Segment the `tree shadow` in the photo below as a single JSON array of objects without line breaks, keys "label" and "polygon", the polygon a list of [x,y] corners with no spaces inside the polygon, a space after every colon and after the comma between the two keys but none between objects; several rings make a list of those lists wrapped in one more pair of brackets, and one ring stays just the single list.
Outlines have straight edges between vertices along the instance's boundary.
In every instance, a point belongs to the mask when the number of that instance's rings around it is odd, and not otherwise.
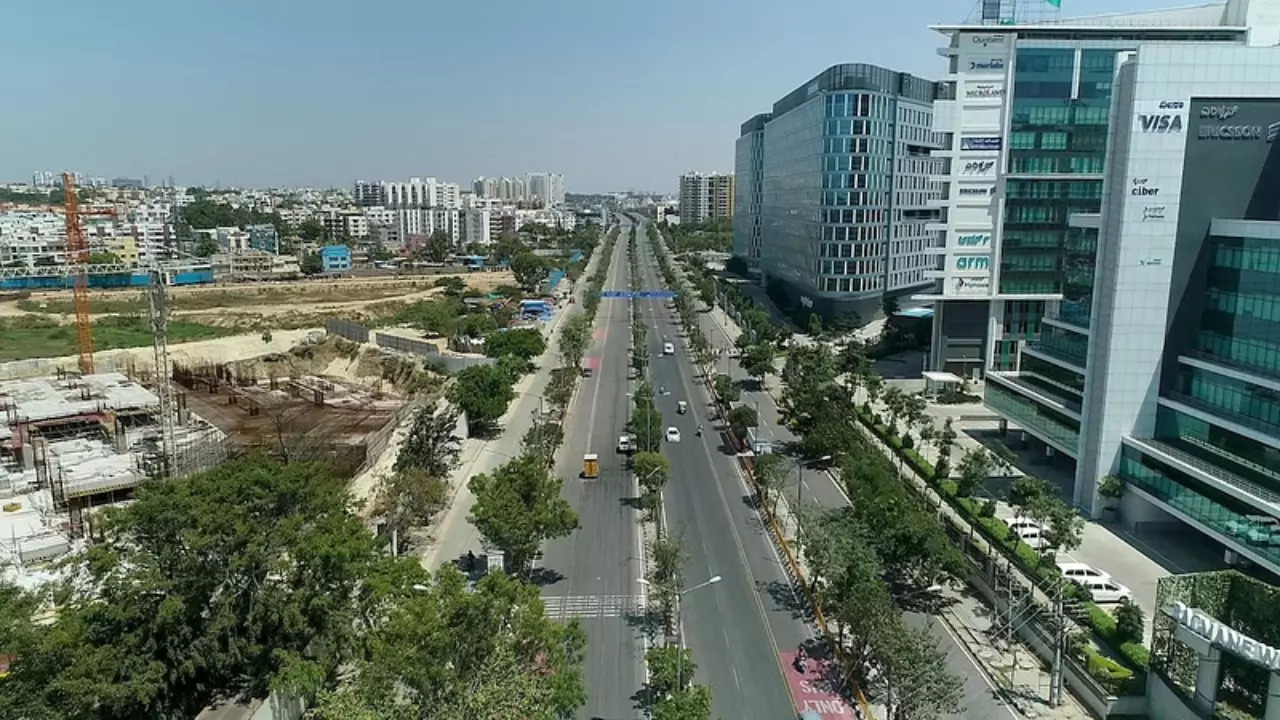
[{"label": "tree shadow", "polygon": [[552,568],[539,567],[541,568],[533,568],[528,575],[528,582],[537,587],[547,587],[555,584],[567,578],[564,574]]},{"label": "tree shadow", "polygon": [[806,621],[812,619],[812,611],[807,602],[801,599],[802,595],[792,582],[786,582],[778,580],[774,580],[763,583],[764,588],[777,607],[790,613],[793,620]]},{"label": "tree shadow", "polygon": [[639,511],[645,510],[643,499],[639,496],[624,496],[619,498],[619,503],[625,507]]},{"label": "tree shadow", "polygon": [[478,424],[468,428],[468,437],[484,440],[491,440],[495,439],[501,435],[503,430],[502,426],[495,422],[488,422],[490,423]]}]

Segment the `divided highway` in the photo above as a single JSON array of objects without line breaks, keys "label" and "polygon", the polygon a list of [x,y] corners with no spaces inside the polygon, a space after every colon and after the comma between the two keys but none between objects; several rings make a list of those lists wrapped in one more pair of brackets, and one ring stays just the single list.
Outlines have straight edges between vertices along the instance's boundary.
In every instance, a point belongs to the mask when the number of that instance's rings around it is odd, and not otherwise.
[{"label": "divided highway", "polygon": [[[724,448],[710,416],[709,394],[700,383],[673,310],[668,309],[663,299],[636,300],[638,316],[649,327],[650,363],[649,376],[656,391],[664,386],[669,392],[654,399],[665,425],[680,428],[682,441],[663,444],[662,452],[671,460],[671,476],[664,494],[668,530],[681,540],[688,554],[686,576],[689,586],[719,574],[723,581],[692,592],[684,597],[682,619],[686,641],[697,665],[697,682],[710,686],[713,697],[713,716],[727,718],[793,718],[797,714],[784,674],[781,653],[794,651],[811,633],[801,616],[783,564],[750,503],[749,492],[734,456]],[[664,287],[642,221],[639,240],[641,275],[646,290]],[[661,356],[662,343],[671,342],[676,346],[675,356]],[[689,413],[678,416],[675,405],[681,400],[689,402]],[[698,424],[704,425],[704,437],[695,436]]]}]

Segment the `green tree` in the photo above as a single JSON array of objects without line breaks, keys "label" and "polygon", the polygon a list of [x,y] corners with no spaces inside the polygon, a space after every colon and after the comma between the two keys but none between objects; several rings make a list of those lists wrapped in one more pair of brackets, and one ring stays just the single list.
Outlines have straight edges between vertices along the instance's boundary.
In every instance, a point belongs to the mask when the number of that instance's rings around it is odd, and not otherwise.
[{"label": "green tree", "polygon": [[476,498],[470,520],[489,542],[503,551],[509,567],[513,567],[522,575],[527,573],[530,562],[544,541],[566,536],[579,527],[578,518],[567,502],[560,495],[563,481],[549,473],[540,458],[525,456],[506,463],[491,474],[478,475],[471,479],[469,486]]},{"label": "green tree", "polygon": [[664,632],[669,635],[676,631],[675,603],[684,585],[685,571],[688,561],[688,554],[679,539],[668,534],[664,534],[653,541],[651,556],[653,560],[649,578],[653,594],[661,610]]},{"label": "green tree", "polygon": [[463,317],[462,304],[457,298],[447,297],[420,301],[400,311],[394,318],[395,324],[411,324],[429,335],[440,337],[450,337],[455,336],[460,319]]},{"label": "green tree", "polygon": [[645,452],[657,452],[661,446],[664,431],[662,415],[654,406],[652,395],[643,396],[637,391],[634,401],[634,408],[629,425],[639,450]]},{"label": "green tree", "polygon": [[913,627],[899,621],[886,626],[887,631],[877,640],[874,655],[878,672],[873,683],[888,708],[887,720],[931,720],[961,712],[962,681],[948,669],[947,654],[938,648],[936,638],[928,627]]},{"label": "green tree", "polygon": [[394,468],[396,472],[418,468],[431,476],[439,478],[447,477],[457,463],[460,447],[454,434],[459,416],[457,409],[437,405],[420,409],[416,412],[413,424],[396,458]]},{"label": "green tree", "polygon": [[492,357],[514,356],[527,362],[540,356],[546,348],[545,338],[539,329],[535,328],[514,329],[498,330],[489,334],[485,340],[485,354]]},{"label": "green tree", "polygon": [[778,502],[786,485],[786,468],[782,456],[772,453],[765,453],[754,457],[754,479],[758,488],[761,502],[770,516],[775,516]]},{"label": "green tree", "polygon": [[761,343],[749,347],[740,359],[741,368],[759,383],[763,381],[764,376],[773,371],[774,350],[772,345]]},{"label": "green tree", "polygon": [[525,251],[510,259],[509,266],[518,284],[527,291],[535,291],[547,276],[549,268],[544,260],[531,252]]},{"label": "green tree", "polygon": [[1113,612],[1115,620],[1115,635],[1120,642],[1134,642],[1141,643],[1144,637],[1145,627],[1145,618],[1142,608],[1137,604],[1130,602],[1119,605]]},{"label": "green tree", "polygon": [[494,256],[498,262],[509,262],[518,255],[528,251],[527,247],[524,245],[516,235],[509,233],[502,233],[493,246]]},{"label": "green tree", "polygon": [[576,366],[571,368],[559,368],[552,370],[548,382],[544,396],[547,402],[556,410],[561,413],[565,411],[571,399],[578,375],[578,370]]},{"label": "green tree", "polygon": [[820,314],[815,313],[810,313],[808,321],[808,334],[815,339],[821,339],[823,332],[823,325]]},{"label": "green tree", "polygon": [[711,716],[711,692],[708,687],[700,685],[693,685],[662,700],[657,704],[653,712],[653,720],[708,720]]},{"label": "green tree", "polygon": [[453,237],[445,230],[435,230],[428,236],[423,246],[423,255],[427,261],[438,263],[442,263],[448,260],[454,249]]},{"label": "green tree", "polygon": [[323,263],[318,253],[307,253],[302,256],[300,262],[300,269],[302,273],[309,275],[315,275],[323,272]]},{"label": "green tree", "polygon": [[463,369],[457,374],[455,384],[450,390],[450,400],[464,412],[469,430],[473,433],[490,431],[499,418],[505,413],[508,405],[514,396],[513,379],[499,367],[484,365],[477,365]]},{"label": "green tree", "polygon": [[446,479],[417,468],[399,470],[383,479],[376,503],[376,510],[385,517],[389,527],[396,530],[402,541],[408,528],[426,526],[448,503],[450,487]]},{"label": "green tree", "polygon": [[758,416],[755,408],[747,405],[740,405],[733,408],[727,413],[726,418],[730,428],[735,435],[740,438],[746,438],[749,429],[758,427]]},{"label": "green tree", "polygon": [[648,685],[651,691],[659,698],[686,688],[691,684],[696,670],[696,665],[693,661],[691,651],[674,645],[666,645],[649,648],[645,655],[650,677]]},{"label": "green tree", "polygon": [[194,250],[194,254],[200,257],[209,257],[218,253],[221,249],[219,243],[214,239],[206,235],[202,235]]},{"label": "green tree", "polygon": [[639,452],[634,455],[632,459],[633,472],[641,488],[644,502],[649,509],[656,510],[660,505],[661,492],[669,477],[670,471],[670,462],[666,457],[656,452]]},{"label": "green tree", "polygon": [[397,720],[404,718],[439,720],[529,718],[533,720],[569,720],[586,702],[583,668],[586,637],[577,620],[564,624],[547,618],[536,586],[521,583],[501,573],[490,573],[469,589],[466,578],[449,566],[432,577],[419,568],[400,568],[385,580],[369,619],[366,648],[351,666],[351,682],[338,692],[323,695],[312,715],[319,720]]},{"label": "green tree", "polygon": [[561,333],[559,340],[559,347],[564,365],[568,367],[576,368],[580,366],[585,355],[590,337],[591,326],[586,317],[581,314],[568,321]]},{"label": "green tree", "polygon": [[740,389],[730,376],[726,374],[719,374],[715,377],[714,384],[714,390],[717,397],[723,402],[738,402],[741,393]]},{"label": "green tree", "polygon": [[541,458],[550,467],[553,463],[556,452],[562,444],[564,439],[564,430],[561,424],[553,422],[547,422],[539,418],[526,432],[522,440],[523,453]]},{"label": "green tree", "polygon": [[496,319],[490,312],[474,312],[463,316],[458,324],[457,331],[458,335],[474,338],[484,338],[497,331],[499,327]]},{"label": "green tree", "polygon": [[88,264],[93,265],[104,265],[117,264],[121,262],[120,258],[115,254],[111,252],[94,252],[89,254]]},{"label": "green tree", "polygon": [[964,455],[958,468],[957,487],[957,497],[971,497],[975,488],[984,486],[991,476],[994,470],[994,461],[988,451],[983,448],[976,448],[969,451]]},{"label": "green tree", "polygon": [[[302,222],[298,227],[298,235],[305,241],[315,243],[326,241],[328,233],[324,227],[318,220],[313,219],[309,219]],[[197,224],[192,227],[200,227]]]},{"label": "green tree", "polygon": [[346,480],[313,463],[281,464],[253,454],[177,482],[140,486],[133,505],[104,511],[104,537],[67,570],[74,575],[60,593],[57,618],[20,647],[10,676],[0,684],[0,702],[13,717],[73,718],[192,717],[216,696],[265,695],[269,687],[282,687],[307,696],[336,671],[355,643],[359,617],[358,596],[371,569],[379,562],[372,539],[360,520],[349,512]]}]

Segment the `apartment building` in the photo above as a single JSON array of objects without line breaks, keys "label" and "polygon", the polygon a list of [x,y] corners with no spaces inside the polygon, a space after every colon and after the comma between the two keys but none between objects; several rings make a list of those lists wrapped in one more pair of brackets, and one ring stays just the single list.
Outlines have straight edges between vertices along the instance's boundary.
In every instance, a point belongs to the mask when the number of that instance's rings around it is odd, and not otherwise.
[{"label": "apartment building", "polygon": [[353,197],[356,205],[360,207],[384,207],[393,209],[416,208],[432,208],[436,207],[457,209],[460,203],[461,189],[456,183],[443,183],[434,178],[420,178],[414,177],[405,182],[394,182],[384,181],[377,183],[361,181],[356,182],[353,191]]},{"label": "apartment building", "polygon": [[735,195],[734,186],[736,177],[732,174],[716,173],[705,174],[690,171],[679,178],[679,211],[682,223],[693,224],[717,218],[731,219],[734,213]]}]

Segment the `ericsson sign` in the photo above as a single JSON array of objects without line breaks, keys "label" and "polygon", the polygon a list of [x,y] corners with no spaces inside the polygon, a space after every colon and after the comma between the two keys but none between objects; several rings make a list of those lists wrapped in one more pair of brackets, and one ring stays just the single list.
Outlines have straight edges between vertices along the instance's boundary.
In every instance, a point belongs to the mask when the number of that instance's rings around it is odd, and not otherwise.
[{"label": "ericsson sign", "polygon": [[1275,142],[1280,135],[1280,122],[1273,122],[1267,125],[1231,122],[1240,111],[1240,105],[1208,105],[1200,108],[1199,113],[1200,124],[1196,136],[1198,140],[1245,141],[1264,141],[1268,143]]}]

